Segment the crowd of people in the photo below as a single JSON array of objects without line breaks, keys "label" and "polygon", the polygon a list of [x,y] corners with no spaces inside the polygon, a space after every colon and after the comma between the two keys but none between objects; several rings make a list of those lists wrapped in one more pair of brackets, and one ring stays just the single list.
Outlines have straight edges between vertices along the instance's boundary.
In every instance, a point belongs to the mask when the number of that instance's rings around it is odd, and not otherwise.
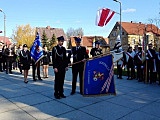
[{"label": "crowd of people", "polygon": [[[6,74],[12,74],[12,69],[19,69],[19,72],[24,75],[24,83],[28,84],[28,80],[27,78],[30,67],[32,64],[32,73],[33,81],[42,80],[40,72],[40,67],[42,64],[43,72],[43,78],[48,78],[48,69],[49,63],[52,62],[53,66],[53,70],[55,74],[54,91],[54,96],[56,99],[65,98],[64,91],[63,87],[64,85],[65,74],[68,69],[69,66],[72,65],[72,89],[70,94],[73,95],[75,94],[76,90],[77,77],[79,76],[80,94],[83,94],[82,85],[83,87],[83,77],[84,65],[85,61],[89,58],[89,52],[87,52],[86,47],[82,46],[81,45],[81,38],[77,37],[74,37],[76,46],[71,48],[71,50],[69,54],[67,56],[65,47],[63,47],[64,38],[65,37],[61,36],[57,38],[58,42],[58,44],[57,45],[53,47],[52,52],[52,61],[51,61],[49,51],[48,52],[47,47],[44,43],[43,48],[43,56],[39,61],[35,63],[34,59],[31,56],[30,51],[28,48],[27,44],[22,45],[24,46],[19,45],[19,47],[8,45],[8,46],[4,45],[2,49],[0,49],[0,72],[6,71]],[[157,52],[152,48],[152,44],[149,44],[146,53],[142,50],[142,47],[135,46],[135,48],[130,47],[129,46],[127,51],[123,53],[123,57],[117,61],[117,78],[119,79],[123,79],[122,77],[123,67],[127,69],[127,80],[137,79],[140,82],[156,83],[157,79],[158,79],[160,86],[160,47],[158,52]],[[90,55],[93,57],[100,56],[98,55],[103,55],[102,49],[100,47],[100,43],[101,42],[97,41],[95,43],[95,47],[91,48]],[[73,63],[71,63],[70,58],[71,60],[71,56],[73,56]],[[145,61],[143,58],[144,53],[146,57]],[[36,78],[37,75],[37,80]]]},{"label": "crowd of people", "polygon": [[12,71],[14,69],[18,70],[19,69],[20,74],[24,73],[24,83],[28,83],[27,77],[28,75],[28,71],[30,68],[31,65],[32,67],[32,71],[33,81],[35,81],[37,80],[35,76],[36,76],[36,70],[37,72],[37,76],[39,80],[43,80],[42,79],[40,75],[40,66],[42,63],[43,69],[43,78],[47,78],[48,76],[48,68],[50,60],[49,51],[47,49],[46,45],[43,46],[43,52],[44,56],[43,57],[40,61],[35,64],[35,61],[31,58],[30,51],[28,48],[27,44],[21,45],[20,44],[18,48],[14,45],[2,45],[1,43],[0,56],[0,72],[6,72],[6,74],[13,74]]},{"label": "crowd of people", "polygon": [[159,51],[156,52],[156,51],[152,44],[148,44],[148,48],[145,53],[142,49],[142,47],[135,46],[134,49],[131,47],[130,46],[126,52],[123,52],[123,57],[118,61],[117,62],[117,77],[118,79],[122,79],[123,68],[126,68],[127,70],[127,80],[137,79],[139,83],[140,82],[143,82],[152,84],[157,82],[158,81],[159,86],[160,84],[160,49],[159,47]]},{"label": "crowd of people", "polygon": [[[39,61],[35,63],[34,59],[31,57],[31,53],[27,45],[28,44],[20,45],[17,49],[15,45],[11,46],[12,45],[5,46],[7,45],[3,45],[2,49],[0,49],[0,72],[6,72],[6,74],[13,74],[11,69],[14,69],[19,70],[20,74],[24,74],[24,83],[28,84],[28,80],[27,78],[30,67],[32,64],[32,73],[33,81],[40,80],[42,80],[40,72],[40,67],[42,64],[43,72],[43,78],[48,78],[48,67],[50,62],[52,62],[53,66],[53,70],[55,74],[54,91],[54,96],[56,99],[65,98],[63,86],[64,84],[65,74],[68,69],[68,65],[69,66],[72,64],[72,88],[71,95],[75,95],[76,89],[77,78],[79,74],[80,90],[80,94],[82,94],[83,78],[84,65],[85,61],[89,58],[89,52],[87,52],[86,47],[82,46],[81,45],[81,38],[77,37],[73,38],[75,39],[76,46],[72,47],[71,51],[67,56],[65,47],[63,47],[64,38],[65,37],[61,36],[57,38],[58,42],[58,44],[57,45],[53,47],[52,52],[52,61],[51,61],[49,52],[46,45],[43,45],[43,56]],[[102,49],[100,48],[100,44],[97,40],[95,43],[95,47],[91,50],[90,54],[94,57],[99,55],[102,54]],[[71,56],[73,56],[73,63],[70,62]],[[37,80],[36,78],[37,75]]]}]

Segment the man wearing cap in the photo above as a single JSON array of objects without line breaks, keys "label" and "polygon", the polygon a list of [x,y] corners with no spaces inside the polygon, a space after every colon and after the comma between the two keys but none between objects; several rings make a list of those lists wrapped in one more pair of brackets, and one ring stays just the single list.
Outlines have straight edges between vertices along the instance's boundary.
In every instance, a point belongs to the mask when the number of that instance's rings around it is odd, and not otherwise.
[{"label": "man wearing cap", "polygon": [[66,54],[66,50],[63,46],[64,38],[65,37],[61,36],[56,39],[58,39],[58,43],[57,46],[53,47],[52,52],[52,57],[53,67],[55,75],[54,91],[54,96],[56,99],[65,98],[67,97],[63,94],[64,90],[63,87],[64,83],[65,73],[68,68],[68,64]]},{"label": "man wearing cap", "polygon": [[103,54],[102,51],[102,49],[100,47],[100,42],[99,41],[95,41],[95,48],[92,48],[90,53],[92,56],[93,57]]},{"label": "man wearing cap", "polygon": [[75,94],[76,88],[77,77],[79,73],[80,90],[80,94],[84,93],[83,92],[82,90],[83,82],[83,76],[84,66],[84,62],[85,62],[88,57],[89,59],[89,57],[86,51],[86,47],[81,46],[81,39],[77,37],[74,37],[76,46],[74,47],[72,47],[71,52],[68,56],[68,58],[71,58],[71,54],[73,54],[73,58],[72,73],[72,90],[71,95]]},{"label": "man wearing cap", "polygon": [[147,62],[147,82],[150,82],[151,85],[154,81],[155,75],[154,77],[154,72],[156,72],[156,60],[155,62],[156,58],[156,54],[155,50],[152,49],[152,44],[148,44],[148,48],[146,56]]}]

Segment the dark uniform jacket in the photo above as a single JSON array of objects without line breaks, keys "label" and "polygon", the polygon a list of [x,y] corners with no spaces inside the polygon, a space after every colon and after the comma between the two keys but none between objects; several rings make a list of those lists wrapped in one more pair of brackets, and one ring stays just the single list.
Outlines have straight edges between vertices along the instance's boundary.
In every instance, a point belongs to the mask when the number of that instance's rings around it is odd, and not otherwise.
[{"label": "dark uniform jacket", "polygon": [[[71,53],[67,56],[70,58],[72,53],[73,55],[73,63],[79,62],[83,60],[84,59],[90,58],[89,57],[86,51],[86,48],[82,46],[79,46],[79,48],[75,47],[72,47]],[[80,63],[78,64],[81,64],[83,67],[84,63],[82,62]]]},{"label": "dark uniform jacket", "polygon": [[141,51],[137,53],[134,58],[134,61],[136,61],[136,65],[142,65],[142,51]]},{"label": "dark uniform jacket", "polygon": [[52,51],[52,55],[53,69],[56,68],[62,69],[68,67],[68,63],[66,55],[66,50],[62,45],[61,48],[58,44],[57,46],[53,47]]},{"label": "dark uniform jacket", "polygon": [[150,49],[148,50],[147,51],[147,55],[146,55],[148,63],[148,67],[152,69],[155,67],[154,62],[156,58],[156,54],[155,50],[151,49]]},{"label": "dark uniform jacket", "polygon": [[90,54],[93,56],[91,57],[97,56],[102,54],[102,49],[98,48],[100,49],[96,48],[92,48]]},{"label": "dark uniform jacket", "polygon": [[6,48],[4,52],[4,54],[6,58],[7,61],[9,61],[13,62],[15,55],[15,53],[13,49]]},{"label": "dark uniform jacket", "polygon": [[156,55],[156,63],[157,71],[160,72],[160,53],[159,51]]},{"label": "dark uniform jacket", "polygon": [[29,50],[26,51],[26,53],[23,49],[20,53],[20,61],[22,65],[23,63],[23,67],[29,67],[31,62],[31,58]]}]

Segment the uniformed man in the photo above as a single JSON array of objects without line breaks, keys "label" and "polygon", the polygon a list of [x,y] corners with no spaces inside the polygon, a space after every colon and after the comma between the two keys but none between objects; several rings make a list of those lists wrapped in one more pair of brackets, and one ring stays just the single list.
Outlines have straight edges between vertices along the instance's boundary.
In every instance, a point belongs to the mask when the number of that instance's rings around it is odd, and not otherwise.
[{"label": "uniformed man", "polygon": [[142,51],[143,53],[142,48],[143,47],[138,47],[138,51],[135,56],[135,59],[134,60],[136,61],[137,71],[137,76],[138,82],[142,82],[144,80],[143,77],[143,72],[144,68],[142,58],[142,53],[143,55]]},{"label": "uniformed man", "polygon": [[155,77],[153,72],[156,72],[156,54],[155,50],[152,49],[152,44],[149,44],[148,46],[147,55],[146,53],[147,65],[147,82],[150,82],[151,85],[154,81],[154,79]]},{"label": "uniformed man", "polygon": [[3,59],[2,48],[3,46],[1,42],[0,43],[0,72],[3,72],[2,67]]},{"label": "uniformed man", "polygon": [[103,54],[102,51],[102,49],[100,47],[100,42],[99,41],[95,41],[95,48],[92,48],[90,53],[92,56],[93,57]]},{"label": "uniformed man", "polygon": [[157,54],[157,58],[156,56],[157,60],[155,61],[157,61],[157,65],[156,68],[157,66],[157,71],[159,84],[160,86],[160,47],[159,50]]},{"label": "uniformed man", "polygon": [[122,69],[125,65],[125,61],[126,57],[125,59],[125,53],[123,51],[123,57],[117,61],[117,78],[119,79],[123,79],[122,76]]},{"label": "uniformed man", "polygon": [[68,68],[68,61],[66,55],[66,51],[65,47],[63,47],[64,38],[65,37],[61,36],[57,38],[58,40],[58,45],[54,47],[53,46],[52,53],[52,57],[53,67],[55,75],[54,91],[54,96],[56,99],[65,98],[66,98],[66,97],[63,92],[64,92],[63,86],[64,84],[64,80],[66,71]]},{"label": "uniformed man", "polygon": [[12,65],[14,58],[15,53],[12,46],[10,45],[5,49],[6,63],[6,74],[8,74],[8,71],[11,75],[12,73]]},{"label": "uniformed man", "polygon": [[127,52],[126,53],[126,61],[127,69],[127,73],[128,77],[127,80],[132,80],[134,77],[134,60],[135,52],[132,51],[132,47],[129,47]]},{"label": "uniformed man", "polygon": [[68,56],[68,58],[71,58],[71,54],[73,54],[73,58],[72,73],[72,90],[71,95],[75,94],[76,88],[77,77],[79,73],[80,90],[80,94],[83,94],[82,88],[83,84],[83,76],[84,66],[84,62],[85,62],[88,57],[89,59],[89,57],[86,51],[86,47],[81,46],[81,39],[78,37],[74,37],[75,41],[76,47],[72,47],[71,52]]},{"label": "uniformed man", "polygon": [[35,65],[35,62],[32,58],[31,62],[32,60],[32,73],[33,81],[36,81],[37,80],[35,74],[36,76],[36,70],[37,72],[37,76],[38,80],[39,80],[43,81],[42,80],[40,73],[40,67],[41,61],[39,60]]}]

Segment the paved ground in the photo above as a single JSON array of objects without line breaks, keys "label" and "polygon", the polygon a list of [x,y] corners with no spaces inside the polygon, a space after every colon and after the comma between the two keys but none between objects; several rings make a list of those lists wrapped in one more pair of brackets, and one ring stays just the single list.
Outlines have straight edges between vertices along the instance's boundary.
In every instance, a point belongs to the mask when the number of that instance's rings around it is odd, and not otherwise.
[{"label": "paved ground", "polygon": [[77,93],[72,96],[70,95],[71,89],[71,71],[69,70],[66,75],[65,86],[64,84],[66,98],[58,100],[53,97],[53,92],[54,76],[52,68],[50,66],[49,73],[49,78],[42,80],[44,81],[39,81],[33,82],[31,76],[29,76],[29,83],[27,84],[23,83],[23,76],[18,73],[14,70],[14,74],[8,75],[4,73],[0,73],[0,120],[160,120],[160,86],[156,85],[157,84],[152,85],[148,84],[140,83],[135,80],[127,80],[124,76],[122,81],[115,78],[115,82],[117,94],[116,96],[109,96],[84,97],[79,94],[79,88],[77,89]]}]

